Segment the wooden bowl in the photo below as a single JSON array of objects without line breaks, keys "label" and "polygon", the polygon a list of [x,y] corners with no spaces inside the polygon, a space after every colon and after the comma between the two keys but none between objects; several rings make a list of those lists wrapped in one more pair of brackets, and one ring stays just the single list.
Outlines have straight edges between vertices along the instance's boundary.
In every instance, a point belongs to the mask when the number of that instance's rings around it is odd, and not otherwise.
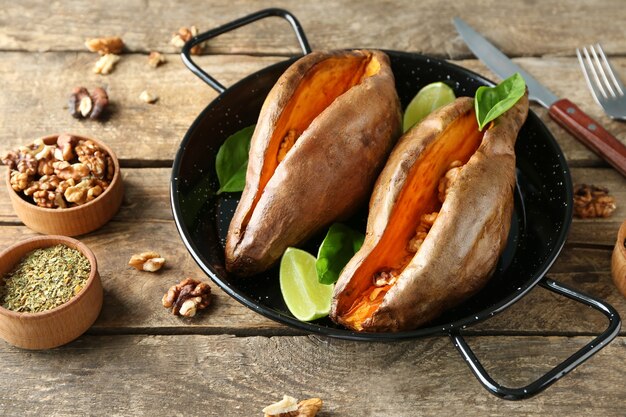
[{"label": "wooden bowl", "polygon": [[22,313],[11,311],[0,306],[0,337],[9,343],[18,347],[28,349],[46,349],[56,347],[67,343],[79,337],[94,323],[101,310],[103,298],[103,291],[95,257],[91,250],[81,242],[65,236],[38,236],[19,242],[0,253],[0,276],[11,271],[16,264],[28,253],[36,249],[62,244],[78,250],[88,259],[91,266],[90,274],[84,287],[81,291],[67,302],[53,309],[37,313]]},{"label": "wooden bowl", "polygon": [[[97,140],[76,135],[71,135],[77,138],[91,140],[110,155],[114,163],[115,172],[109,187],[99,196],[86,204],[69,208],[43,208],[27,201],[10,186],[10,169],[7,174],[6,183],[13,208],[17,215],[24,224],[35,231],[44,234],[55,234],[69,236],[75,236],[87,233],[99,228],[108,222],[117,212],[121,204],[123,196],[123,184],[118,160],[113,151],[105,144]],[[43,138],[44,143],[51,145],[56,143],[58,135],[52,135]]]},{"label": "wooden bowl", "polygon": [[611,268],[613,281],[623,296],[626,297],[626,220],[622,223],[618,232],[617,239],[612,256]]}]

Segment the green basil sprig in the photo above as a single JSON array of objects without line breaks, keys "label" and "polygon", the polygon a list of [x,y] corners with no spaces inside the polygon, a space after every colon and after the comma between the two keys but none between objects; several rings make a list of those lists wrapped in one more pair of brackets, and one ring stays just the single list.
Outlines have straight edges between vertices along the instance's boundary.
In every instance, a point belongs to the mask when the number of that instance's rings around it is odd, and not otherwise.
[{"label": "green basil sprig", "polygon": [[254,131],[255,125],[252,125],[241,130],[228,137],[217,152],[216,159],[216,171],[220,186],[217,194],[224,192],[242,192],[245,186],[245,182],[251,138]]},{"label": "green basil sprig", "polygon": [[347,263],[362,246],[364,239],[364,235],[340,223],[335,223],[330,228],[318,251],[316,263],[316,268],[319,282],[326,285],[334,284],[338,279],[341,272]]},{"label": "green basil sprig", "polygon": [[475,111],[479,127],[481,132],[486,125],[511,108],[525,94],[526,86],[524,79],[518,72],[494,87],[488,87],[482,86],[477,89],[475,96]]}]

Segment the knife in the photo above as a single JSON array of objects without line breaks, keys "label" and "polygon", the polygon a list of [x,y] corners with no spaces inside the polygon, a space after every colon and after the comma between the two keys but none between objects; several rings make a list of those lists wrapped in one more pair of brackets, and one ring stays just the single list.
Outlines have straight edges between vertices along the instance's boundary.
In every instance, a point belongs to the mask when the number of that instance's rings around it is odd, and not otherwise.
[{"label": "knife", "polygon": [[511,60],[493,45],[459,18],[455,17],[453,21],[458,32],[469,48],[487,67],[500,77],[505,79],[517,72],[524,78],[529,91],[529,99],[538,103],[548,109],[550,117],[562,126],[578,140],[605,160],[624,176],[626,176],[626,146],[568,99],[564,98],[559,98],[529,74]]}]

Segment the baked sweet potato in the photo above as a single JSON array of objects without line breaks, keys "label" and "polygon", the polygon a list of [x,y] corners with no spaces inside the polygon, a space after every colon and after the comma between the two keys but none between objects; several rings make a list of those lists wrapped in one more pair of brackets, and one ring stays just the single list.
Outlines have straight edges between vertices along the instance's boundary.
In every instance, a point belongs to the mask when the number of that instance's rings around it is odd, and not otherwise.
[{"label": "baked sweet potato", "polygon": [[225,251],[226,269],[238,275],[252,275],[267,269],[278,260],[287,247],[297,245],[336,219],[345,217],[366,200],[390,150],[401,133],[401,110],[388,57],[382,51],[314,52],[296,61],[279,79],[264,102],[251,142],[245,187],[228,231]]},{"label": "baked sweet potato", "polygon": [[494,271],[498,258],[505,246],[512,216],[515,181],[515,160],[514,145],[519,131],[527,116],[528,100],[525,94],[517,103],[482,132],[478,130],[472,98],[463,97],[436,111],[410,130],[399,140],[377,182],[371,197],[366,236],[363,246],[344,268],[335,288],[330,316],[334,321],[357,331],[393,332],[412,329],[430,321],[446,310],[465,300],[482,288]]}]

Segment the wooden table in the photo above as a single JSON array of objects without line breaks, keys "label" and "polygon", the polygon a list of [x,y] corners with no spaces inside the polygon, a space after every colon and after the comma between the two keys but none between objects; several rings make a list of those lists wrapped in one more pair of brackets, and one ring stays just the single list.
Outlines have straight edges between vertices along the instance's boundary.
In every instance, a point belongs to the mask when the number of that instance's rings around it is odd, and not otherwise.
[{"label": "wooden table", "polygon": [[[39,352],[23,351],[0,341],[0,415],[178,415],[253,416],[285,393],[301,399],[319,395],[325,402],[321,416],[505,415],[582,415],[623,416],[626,412],[626,333],[622,332],[613,343],[539,396],[520,402],[504,402],[483,390],[446,336],[396,343],[355,343],[307,335],[270,321],[242,306],[214,286],[213,306],[194,320],[182,320],[169,314],[159,301],[168,287],[186,277],[206,278],[187,253],[174,227],[168,199],[170,167],[178,144],[195,117],[217,94],[183,67],[175,47],[168,44],[172,31],[194,24],[205,30],[265,7],[286,7],[300,19],[314,49],[365,47],[395,49],[443,57],[492,78],[496,77],[471,55],[452,27],[451,17],[460,16],[494,42],[558,95],[570,98],[626,142],[626,124],[609,121],[593,101],[584,84],[574,52],[576,47],[600,40],[621,76],[626,79],[626,10],[622,1],[503,2],[499,1],[311,2],[217,0],[200,2],[112,0],[105,2],[6,1],[0,9],[0,148],[9,149],[51,133],[68,131],[102,139],[116,151],[121,161],[126,192],[122,209],[108,225],[81,238],[97,255],[105,292],[103,311],[94,326],[77,341],[57,349]],[[498,381],[514,387],[530,382],[586,343],[606,326],[604,316],[538,287],[505,312],[466,331],[469,342]],[[551,121],[543,108],[532,105],[559,141],[571,167],[574,181],[608,186],[620,207],[608,220],[574,220],[565,249],[549,274],[552,278],[610,302],[626,318],[626,300],[617,292],[610,277],[610,257],[619,224],[626,216],[626,181]],[[284,21],[270,19],[216,39],[198,61],[226,85],[299,51],[293,35]],[[65,98],[76,85],[108,87],[113,115],[104,122],[77,121],[69,116]],[[121,35],[129,48],[112,74],[103,77],[90,72],[96,57],[82,46],[86,37]],[[4,188],[0,188],[0,248],[34,234],[15,217]],[[140,273],[125,265],[131,254],[150,249],[165,255],[168,267],[158,274]],[[146,55],[154,49],[167,54],[168,63],[156,69],[148,67]],[[160,96],[156,105],[145,104],[137,98],[144,89]]]}]

